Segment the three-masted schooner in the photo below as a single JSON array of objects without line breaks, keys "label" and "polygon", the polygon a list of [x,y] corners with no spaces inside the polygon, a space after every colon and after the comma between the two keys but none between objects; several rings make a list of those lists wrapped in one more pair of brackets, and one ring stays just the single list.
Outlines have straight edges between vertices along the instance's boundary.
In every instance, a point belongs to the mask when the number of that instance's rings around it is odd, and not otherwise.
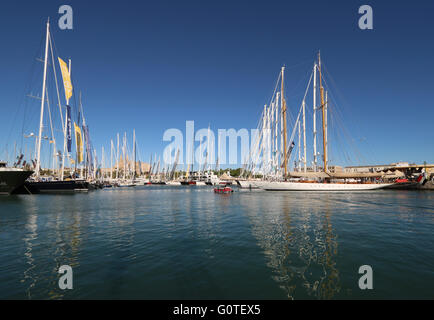
[{"label": "three-masted schooner", "polygon": [[[339,172],[329,170],[328,163],[327,118],[328,100],[322,82],[321,58],[318,52],[318,61],[314,63],[313,74],[312,74],[290,137],[287,136],[287,108],[284,89],[284,67],[282,67],[279,77],[280,83],[280,93],[276,88],[270,107],[264,107],[261,130],[261,134],[252,148],[250,155],[250,173],[254,172],[255,165],[261,152],[263,157],[261,165],[263,179],[240,179],[236,182],[242,188],[258,188],[270,191],[357,191],[381,189],[391,184],[381,182],[382,173],[371,172],[365,173]],[[305,99],[313,76],[313,148],[314,154],[313,165],[309,171],[307,167],[306,144],[306,106]],[[323,164],[321,168],[318,164],[316,112],[320,112],[322,120],[322,130]],[[299,133],[298,146],[298,169],[289,172],[289,160],[295,145],[294,139],[297,128]],[[319,86],[320,106],[316,104],[317,91],[317,84]],[[303,154],[301,148],[301,124],[303,128]]]}]

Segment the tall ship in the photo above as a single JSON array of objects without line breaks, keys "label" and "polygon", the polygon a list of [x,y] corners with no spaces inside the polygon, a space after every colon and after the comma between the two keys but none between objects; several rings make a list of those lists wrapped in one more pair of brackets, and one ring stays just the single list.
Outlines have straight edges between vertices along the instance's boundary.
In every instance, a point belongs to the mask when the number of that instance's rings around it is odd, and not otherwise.
[{"label": "tall ship", "polygon": [[[285,98],[284,73],[285,67],[282,68],[269,106],[265,105],[261,118],[259,130],[260,134],[253,145],[250,153],[248,165],[243,171],[249,175],[236,181],[241,188],[256,189],[263,189],[269,191],[362,191],[382,189],[392,185],[383,181],[384,172],[369,172],[363,173],[347,172],[335,169],[339,166],[329,166],[328,144],[329,129],[328,120],[329,106],[328,93],[323,86],[323,76],[320,53],[315,63],[299,110],[294,122],[290,136],[288,135],[287,120],[289,112]],[[313,107],[312,114],[313,122],[312,129],[313,135],[311,139],[313,152],[313,159],[311,167],[307,165],[306,115],[307,111],[306,97],[312,84]],[[294,164],[290,171],[290,164],[293,160]],[[319,146],[318,140],[322,140],[321,146]],[[318,123],[318,117],[322,120]],[[322,149],[320,153],[318,146]]]}]

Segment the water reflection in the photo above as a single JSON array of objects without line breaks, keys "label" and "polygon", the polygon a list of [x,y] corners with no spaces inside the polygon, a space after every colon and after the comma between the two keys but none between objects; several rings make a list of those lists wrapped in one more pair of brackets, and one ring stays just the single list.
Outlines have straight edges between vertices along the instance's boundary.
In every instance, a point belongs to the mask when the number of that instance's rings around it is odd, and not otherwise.
[{"label": "water reflection", "polygon": [[[326,194],[254,192],[236,192],[228,196],[214,194],[211,189],[185,188],[144,187],[126,190],[121,189],[96,191],[85,195],[21,197],[19,203],[12,198],[2,201],[0,231],[3,246],[0,252],[0,296],[7,298],[58,299],[62,298],[97,299],[140,298],[207,299],[220,298],[273,298],[304,299],[367,298],[357,289],[358,265],[374,263],[378,281],[383,281],[383,292],[375,291],[376,297],[430,297],[432,286],[433,235],[432,194],[422,193],[401,194],[385,192],[346,194]],[[62,291],[58,287],[58,268],[64,264],[72,265],[74,273],[74,289]]]},{"label": "water reflection", "polygon": [[[75,270],[79,267],[79,256],[81,249],[83,227],[81,221],[81,213],[80,209],[71,207],[69,203],[64,201],[64,198],[48,197],[32,198],[27,199],[26,212],[26,222],[24,226],[24,234],[22,239],[24,243],[24,258],[26,263],[21,281],[25,286],[25,293],[27,298],[40,298],[59,299],[65,296],[65,291],[59,289],[58,284],[59,275],[58,270],[61,265],[69,265]],[[41,206],[41,202],[46,203],[46,200],[50,202],[51,206]],[[37,285],[38,282],[45,283],[42,285]],[[47,227],[51,232],[46,232]]]},{"label": "water reflection", "polygon": [[54,230],[55,236],[55,243],[53,257],[54,262],[49,288],[52,288],[48,292],[48,297],[51,299],[62,299],[67,291],[61,290],[58,287],[58,279],[61,275],[57,273],[61,265],[70,265],[73,270],[77,270],[79,263],[79,255],[81,248],[82,237],[81,214],[76,208],[72,208],[72,212],[66,214],[63,210],[57,212],[55,216],[55,226]]},{"label": "water reflection", "polygon": [[[263,249],[268,261],[268,265],[274,273],[274,279],[285,292],[289,299],[311,298],[326,299],[332,299],[340,290],[339,272],[336,265],[336,259],[338,246],[337,237],[332,226],[330,205],[327,198],[319,200],[314,198],[309,202],[299,201],[294,196],[275,193],[256,202],[255,197],[246,196],[241,198],[242,205],[246,207],[252,228],[253,235],[258,241],[259,246]],[[297,211],[291,210],[297,207]]]},{"label": "water reflection", "polygon": [[[36,269],[35,260],[33,256],[33,242],[38,238],[37,229],[37,215],[35,212],[31,212],[28,216],[25,226],[27,233],[23,239],[25,246],[25,252],[24,254],[26,263],[26,267],[23,274],[23,278],[20,282],[26,283],[26,295],[29,300],[32,296],[30,291],[35,287],[37,280],[37,273],[33,271]],[[36,211],[34,208],[33,211]]]}]

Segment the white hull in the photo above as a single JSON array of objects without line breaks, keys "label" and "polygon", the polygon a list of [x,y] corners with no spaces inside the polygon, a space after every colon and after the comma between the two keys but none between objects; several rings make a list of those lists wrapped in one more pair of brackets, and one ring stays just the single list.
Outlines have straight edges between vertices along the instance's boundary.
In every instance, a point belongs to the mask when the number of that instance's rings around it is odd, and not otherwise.
[{"label": "white hull", "polygon": [[167,180],[166,185],[176,186],[180,186],[181,184],[181,182],[177,181],[168,181]]},{"label": "white hull", "polygon": [[246,189],[261,189],[263,188],[265,184],[269,183],[268,181],[254,180],[237,180],[236,182],[239,188]]},{"label": "white hull", "polygon": [[263,185],[263,189],[270,191],[358,191],[375,190],[384,188],[390,185],[385,183],[379,184],[374,183],[372,184],[354,184],[332,183],[314,183],[292,182],[267,182]]},{"label": "white hull", "polygon": [[196,181],[196,186],[206,186],[206,183],[203,181]]}]

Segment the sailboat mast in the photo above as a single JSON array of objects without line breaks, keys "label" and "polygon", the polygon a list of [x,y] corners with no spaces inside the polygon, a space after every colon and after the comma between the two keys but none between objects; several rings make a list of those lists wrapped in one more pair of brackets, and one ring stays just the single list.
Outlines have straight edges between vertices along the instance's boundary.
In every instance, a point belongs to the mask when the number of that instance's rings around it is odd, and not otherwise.
[{"label": "sailboat mast", "polygon": [[136,143],[135,128],[133,131],[133,150],[134,148],[133,153],[134,153],[133,158],[134,158],[133,163],[133,179],[137,178],[136,177]]},{"label": "sailboat mast", "polygon": [[195,140],[194,139],[194,135],[193,135],[192,150],[192,161],[191,165],[192,169],[191,171],[193,176],[194,168],[194,162],[195,161],[194,157],[195,159],[194,154],[194,144]]},{"label": "sailboat mast", "polygon": [[120,142],[119,133],[117,133],[117,145],[116,162],[116,179],[120,178],[119,177],[119,148]]},{"label": "sailboat mast", "polygon": [[321,66],[320,53],[318,53],[318,65],[319,75],[320,95],[321,101],[322,115],[322,119],[323,139],[323,147],[324,165],[324,169],[323,167],[324,172],[327,172],[327,150],[326,139],[327,141],[326,134],[326,119],[325,110],[324,93],[324,89],[322,85],[322,79]]},{"label": "sailboat mast", "polygon": [[127,167],[126,158],[126,131],[124,134],[123,148],[124,166],[124,180],[126,180],[126,171]]},{"label": "sailboat mast", "polygon": [[[274,153],[273,164],[275,173],[276,175],[276,170],[278,162],[278,122],[279,124],[278,117],[279,113],[278,112],[278,102],[277,104],[278,99],[274,101],[275,113],[275,124],[274,143]],[[278,97],[278,92],[277,95]]]},{"label": "sailboat mast", "polygon": [[304,153],[303,156],[304,172],[307,172],[307,165],[306,160],[307,162],[306,147],[306,129],[305,106],[305,102],[303,99],[303,149]]},{"label": "sailboat mast", "polygon": [[281,96],[283,120],[283,143],[284,163],[284,177],[286,180],[287,174],[287,126],[286,121],[287,123],[286,116],[286,110],[287,112],[286,103],[284,97],[284,71],[285,67],[282,67],[281,74]]},{"label": "sailboat mast", "polygon": [[282,158],[282,152],[279,152],[279,150],[282,151],[283,140],[281,134],[280,135],[280,139],[277,137],[282,130],[283,121],[282,119],[283,117],[281,113],[281,107],[279,111],[279,106],[280,92],[276,92],[276,98],[275,102],[276,106],[276,144],[275,148],[276,154],[276,164],[275,162],[276,169],[276,173],[280,171],[280,162]]},{"label": "sailboat mast", "polygon": [[[207,157],[208,169],[208,173],[210,170],[211,154],[210,137],[210,124],[208,127],[207,145]],[[179,150],[178,148],[178,152],[179,154]]]},{"label": "sailboat mast", "polygon": [[[326,90],[325,93],[325,106],[324,104],[325,112],[325,141],[326,151],[328,151],[328,94]],[[326,162],[328,163],[328,154],[326,154],[325,157]],[[327,169],[327,166],[326,167]]]},{"label": "sailboat mast", "polygon": [[301,124],[299,120],[298,123],[298,171],[301,171]]},{"label": "sailboat mast", "polygon": [[46,85],[47,67],[48,57],[49,32],[49,20],[47,21],[46,30],[46,37],[45,52],[44,67],[43,78],[42,97],[41,101],[40,122],[38,140],[37,150],[36,169],[36,176],[39,177],[40,173],[40,167],[41,167],[40,163],[41,141],[42,137],[43,123],[44,105],[45,101]]},{"label": "sailboat mast", "polygon": [[266,167],[266,136],[267,116],[267,105],[264,105],[263,115],[262,126],[262,162],[263,178],[265,178],[265,177],[266,171],[265,173]]},{"label": "sailboat mast", "polygon": [[103,181],[104,179],[104,171],[105,163],[104,150],[104,146],[102,146],[102,154],[101,158],[102,156],[101,163],[101,170],[100,177]]},{"label": "sailboat mast", "polygon": [[114,148],[113,141],[111,138],[111,142],[110,159],[110,182],[113,178],[113,150]]},{"label": "sailboat mast", "polygon": [[314,73],[313,78],[313,148],[314,156],[313,171],[316,172],[317,170],[317,139],[316,118],[316,74],[317,66],[315,62],[313,73]]}]

